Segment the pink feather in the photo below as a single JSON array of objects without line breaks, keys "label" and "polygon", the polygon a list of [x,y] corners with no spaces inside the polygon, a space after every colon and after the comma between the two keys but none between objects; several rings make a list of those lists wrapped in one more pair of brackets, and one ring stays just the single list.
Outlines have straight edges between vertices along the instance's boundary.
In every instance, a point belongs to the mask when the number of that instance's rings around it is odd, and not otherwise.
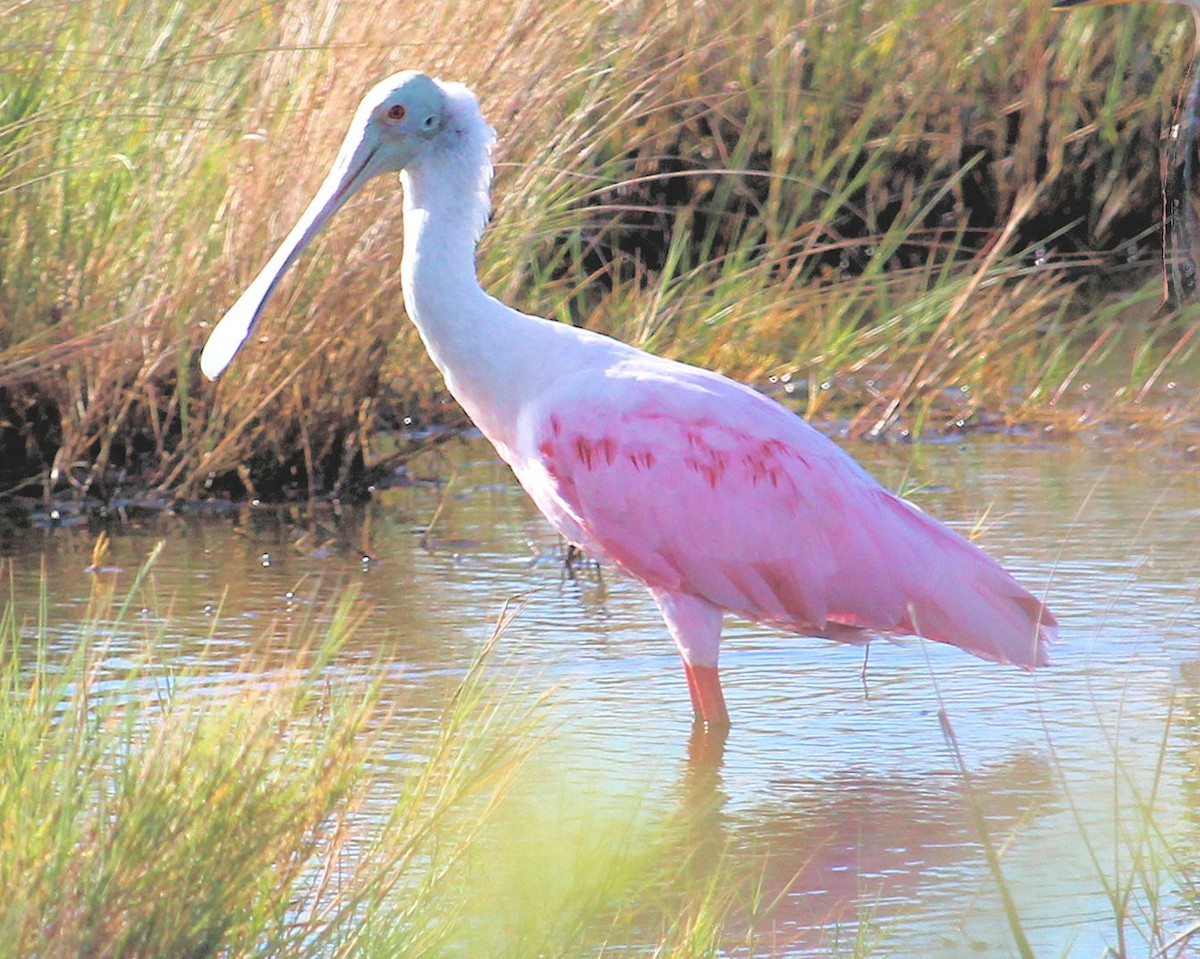
[{"label": "pink feather", "polygon": [[[887,492],[834,443],[769,398],[716,374],[640,354],[635,360],[608,369],[579,371],[565,388],[540,400],[541,415],[512,458],[514,469],[539,506],[565,534],[661,594],[686,594],[749,619],[804,634],[860,643],[873,635],[914,634],[958,646],[985,658],[1029,668],[1047,663],[1046,645],[1054,638],[1056,623],[1049,611],[985,553],[911,504]],[[715,650],[685,650],[692,662],[716,666]]]}]

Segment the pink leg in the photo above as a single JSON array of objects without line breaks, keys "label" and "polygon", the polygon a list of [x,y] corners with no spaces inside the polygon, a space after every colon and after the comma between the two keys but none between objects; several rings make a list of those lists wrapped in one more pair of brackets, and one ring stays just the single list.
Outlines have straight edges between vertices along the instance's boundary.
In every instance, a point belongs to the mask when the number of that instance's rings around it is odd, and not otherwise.
[{"label": "pink leg", "polygon": [[719,677],[718,667],[693,665],[684,660],[684,665],[696,721],[710,728],[726,728],[731,725],[724,699]]},{"label": "pink leg", "polygon": [[728,728],[730,721],[721,688],[717,665],[723,611],[718,607],[698,597],[683,593],[670,592],[652,588],[651,593],[662,611],[664,619],[682,657],[696,721],[707,728]]}]

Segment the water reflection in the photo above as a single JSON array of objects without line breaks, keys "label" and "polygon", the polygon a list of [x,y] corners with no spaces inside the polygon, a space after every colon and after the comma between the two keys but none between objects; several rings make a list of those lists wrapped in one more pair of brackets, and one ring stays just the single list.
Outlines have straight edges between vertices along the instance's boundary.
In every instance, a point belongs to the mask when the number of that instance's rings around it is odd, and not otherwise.
[{"label": "water reflection", "polygon": [[[889,912],[905,913],[918,903],[922,912],[960,915],[963,890],[979,883],[981,845],[961,778],[951,775],[882,776],[871,768],[847,769],[821,780],[781,780],[768,797],[745,809],[731,802],[714,767],[690,768],[685,791],[693,848],[706,849],[711,863],[732,849],[741,858],[759,865],[762,897],[778,904],[770,913],[770,934],[775,942],[808,949],[826,946],[838,930],[854,930]],[[998,766],[981,768],[972,775],[972,788],[993,843],[1005,846],[1056,802],[1052,772],[1042,756],[1021,753]]]},{"label": "water reflection", "polygon": [[[443,481],[387,491],[365,510],[246,508],[229,517],[141,514],[108,524],[115,539],[110,561],[127,579],[156,541],[167,539],[140,621],[147,629],[111,637],[111,656],[135,655],[153,640],[159,657],[202,658],[215,673],[240,668],[245,652],[278,641],[299,618],[321,618],[327,598],[354,584],[368,610],[338,668],[350,676],[358,664],[385,661],[399,728],[417,729],[487,637],[506,602],[522,597],[526,604],[504,635],[494,669],[512,676],[535,698],[548,693],[559,745],[532,782],[539,824],[607,807],[636,806],[638,817],[683,818],[688,857],[698,874],[733,855],[774,910],[753,920],[761,951],[798,956],[847,946],[861,928],[881,936],[881,954],[961,956],[988,949],[1012,953],[1012,934],[937,713],[949,714],[1007,883],[1036,954],[1096,956],[1117,941],[1108,885],[1128,896],[1131,942],[1148,944],[1155,915],[1168,930],[1188,921],[1196,891],[1178,888],[1178,863],[1195,863],[1199,748],[1200,480],[1184,454],[1167,445],[1137,449],[974,440],[957,444],[853,450],[887,486],[921,489],[913,499],[961,530],[983,525],[982,543],[1035,592],[1043,592],[1064,626],[1052,667],[1031,676],[930,643],[876,644],[864,673],[862,651],[731,622],[726,630],[722,669],[735,726],[727,740],[694,735],[683,674],[653,605],[640,587],[585,563],[565,566],[562,545],[483,445],[463,444],[412,470]],[[45,565],[52,622],[64,647],[73,643],[87,601],[94,526],[17,533],[6,544],[16,597],[32,602]],[[548,842],[546,874],[565,844]]]}]

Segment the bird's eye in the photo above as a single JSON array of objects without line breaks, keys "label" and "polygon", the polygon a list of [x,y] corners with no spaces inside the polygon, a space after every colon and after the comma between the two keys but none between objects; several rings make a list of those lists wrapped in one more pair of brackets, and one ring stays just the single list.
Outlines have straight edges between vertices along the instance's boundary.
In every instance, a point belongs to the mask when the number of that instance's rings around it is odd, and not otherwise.
[{"label": "bird's eye", "polygon": [[436,117],[432,115],[428,115],[424,121],[424,126],[426,129],[430,129],[435,125]]},{"label": "bird's eye", "polygon": [[387,117],[392,120],[397,121],[403,120],[406,114],[406,110],[404,106],[400,104],[393,104],[387,111]]}]

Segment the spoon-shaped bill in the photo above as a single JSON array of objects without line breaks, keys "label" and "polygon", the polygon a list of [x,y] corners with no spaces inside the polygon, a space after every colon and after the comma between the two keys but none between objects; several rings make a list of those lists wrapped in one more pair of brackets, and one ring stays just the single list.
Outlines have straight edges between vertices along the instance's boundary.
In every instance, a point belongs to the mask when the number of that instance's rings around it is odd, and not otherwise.
[{"label": "spoon-shaped bill", "polygon": [[284,273],[328,220],[362,184],[375,173],[372,162],[377,151],[358,130],[352,128],[330,172],[301,217],[263,268],[212,331],[201,355],[200,364],[203,374],[211,380],[216,379],[231,361],[253,329],[269,296]]}]

